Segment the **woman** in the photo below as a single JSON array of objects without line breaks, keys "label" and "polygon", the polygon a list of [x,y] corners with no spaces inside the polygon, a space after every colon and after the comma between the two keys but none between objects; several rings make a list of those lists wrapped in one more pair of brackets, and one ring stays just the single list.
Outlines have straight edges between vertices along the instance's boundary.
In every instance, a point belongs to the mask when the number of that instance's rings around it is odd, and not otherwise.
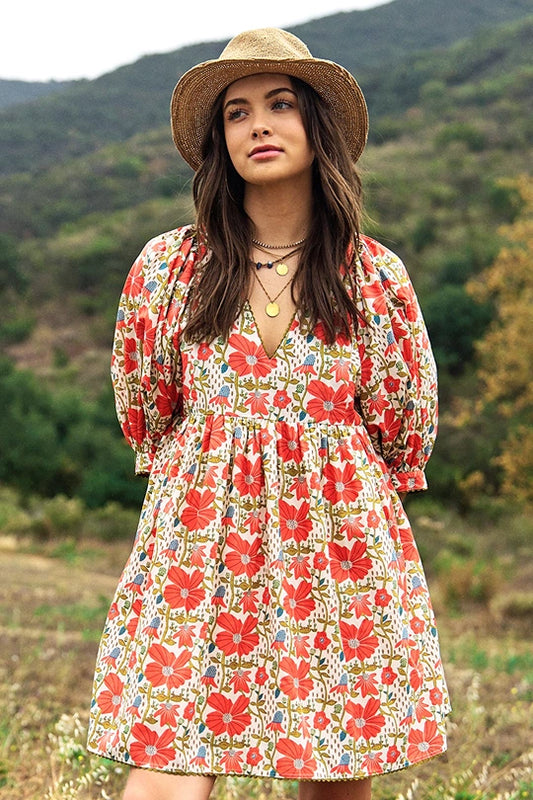
[{"label": "woman", "polygon": [[196,66],[178,81],[171,106],[174,141],[195,172],[196,225],[170,231],[149,242],[130,271],[119,308],[112,369],[119,419],[137,455],[137,471],[151,475],[135,543],[111,608],[98,655],[88,749],[132,766],[124,798],[207,798],[217,775],[232,774],[298,779],[300,798],[370,798],[370,776],[405,767],[445,751],[445,719],[449,707],[431,606],[419,557],[398,493],[426,488],[423,470],[434,442],[437,403],[434,362],[416,298],[403,265],[393,253],[360,233],[361,188],[353,166],[367,141],[367,113],[363,96],[353,77],[337,64],[313,58],[303,43],[287,32],[267,28],[235,36],[218,59]]}]

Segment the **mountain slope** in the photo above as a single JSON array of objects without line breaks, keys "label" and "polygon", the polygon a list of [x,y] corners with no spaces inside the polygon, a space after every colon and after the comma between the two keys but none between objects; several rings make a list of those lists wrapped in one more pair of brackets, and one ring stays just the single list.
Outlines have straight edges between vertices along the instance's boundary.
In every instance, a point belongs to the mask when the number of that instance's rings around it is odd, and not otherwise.
[{"label": "mountain slope", "polygon": [[[57,94],[0,113],[0,174],[42,169],[60,161],[92,151],[112,141],[122,141],[135,134],[167,123],[170,94],[178,76],[195,63],[218,56],[223,43],[211,42],[182,48],[170,54],[148,56],[95,80],[77,84]],[[292,28],[294,32],[306,41],[314,55],[335,60],[346,66],[364,83],[376,69],[382,75],[392,75],[391,66],[415,52],[447,46],[480,30],[533,13],[533,0],[469,0],[448,0],[445,5],[439,0],[394,0],[394,2],[368,10],[337,14]]]}]

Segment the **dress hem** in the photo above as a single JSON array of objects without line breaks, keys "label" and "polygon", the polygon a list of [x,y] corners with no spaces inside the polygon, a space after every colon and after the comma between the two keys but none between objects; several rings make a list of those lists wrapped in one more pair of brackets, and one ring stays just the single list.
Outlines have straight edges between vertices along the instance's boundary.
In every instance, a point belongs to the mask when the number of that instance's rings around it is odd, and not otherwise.
[{"label": "dress hem", "polygon": [[141,769],[153,772],[179,776],[220,777],[232,777],[267,780],[295,780],[309,782],[337,782],[363,780],[406,770],[443,757],[447,752],[447,744],[443,749],[434,755],[398,765],[392,764],[386,768],[378,771],[346,776],[332,777],[303,777],[299,775],[274,775],[267,773],[248,773],[231,771],[227,772],[211,772],[172,770],[158,769],[144,765],[135,764],[111,755],[103,754],[87,745],[86,750],[90,753],[134,769]]}]

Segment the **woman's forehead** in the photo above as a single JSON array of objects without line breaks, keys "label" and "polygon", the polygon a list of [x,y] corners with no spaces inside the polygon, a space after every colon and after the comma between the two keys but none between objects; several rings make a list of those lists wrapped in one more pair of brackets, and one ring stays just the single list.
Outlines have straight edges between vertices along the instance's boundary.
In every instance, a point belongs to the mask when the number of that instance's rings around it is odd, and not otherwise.
[{"label": "woman's forehead", "polygon": [[257,73],[239,79],[228,86],[225,92],[225,99],[227,99],[232,95],[240,97],[242,93],[260,91],[268,92],[274,89],[281,88],[293,88],[291,77],[281,73]]}]

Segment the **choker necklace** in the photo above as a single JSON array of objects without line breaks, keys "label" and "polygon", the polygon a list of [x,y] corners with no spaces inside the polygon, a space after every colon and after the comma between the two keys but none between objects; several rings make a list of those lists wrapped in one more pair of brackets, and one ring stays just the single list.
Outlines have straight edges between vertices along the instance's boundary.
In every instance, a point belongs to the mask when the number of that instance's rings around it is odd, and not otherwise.
[{"label": "choker necklace", "polygon": [[262,289],[270,302],[265,307],[265,313],[270,317],[277,317],[280,312],[280,306],[276,301],[285,290],[292,282],[292,277],[288,281],[276,295],[272,298],[269,294],[259,277],[258,271],[254,271],[254,274]]},{"label": "choker necklace", "polygon": [[[288,274],[289,269],[285,261],[295,254],[302,248],[297,247],[285,256],[281,256],[275,259],[264,262],[250,260],[255,266],[258,271],[263,267],[266,267],[271,270],[276,264],[276,273],[281,276],[284,276]],[[267,255],[275,255],[266,251],[268,250],[259,245],[255,246],[267,253]]]},{"label": "choker necklace", "polygon": [[302,245],[306,241],[306,237],[302,238],[302,239],[295,242],[283,245],[270,245],[259,241],[253,238],[251,239],[252,243],[260,247],[270,250],[290,249]]}]

